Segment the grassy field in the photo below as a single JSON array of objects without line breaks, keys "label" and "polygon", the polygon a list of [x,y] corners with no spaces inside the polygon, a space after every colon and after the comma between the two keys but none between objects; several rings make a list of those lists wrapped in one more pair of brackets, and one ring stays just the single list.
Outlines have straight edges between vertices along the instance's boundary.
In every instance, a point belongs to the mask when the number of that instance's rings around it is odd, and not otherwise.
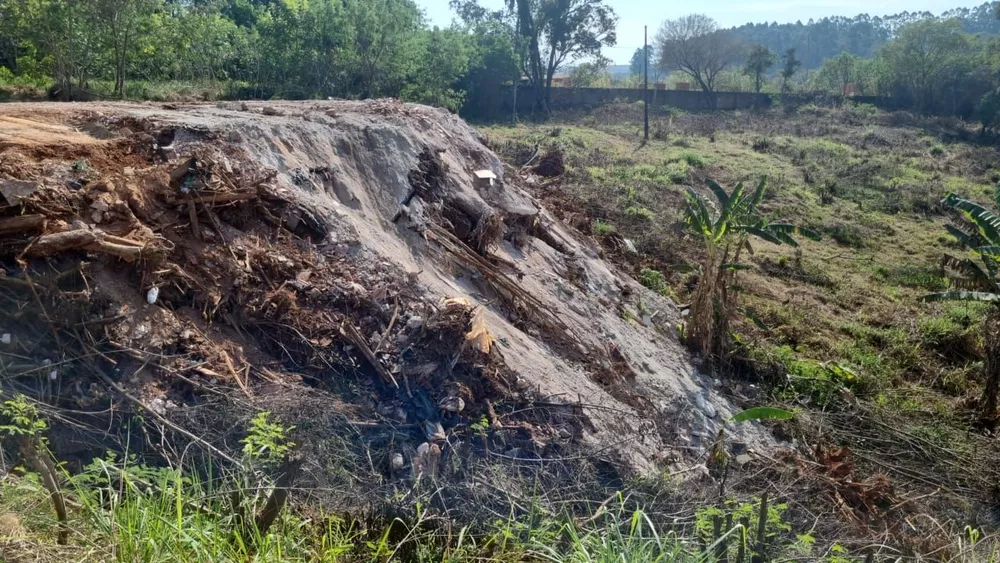
[{"label": "grassy field", "polygon": [[[954,217],[939,201],[949,192],[990,203],[1000,176],[1000,153],[960,122],[878,111],[866,106],[784,108],[762,112],[697,114],[655,109],[650,142],[642,142],[642,106],[617,104],[586,113],[561,115],[546,124],[482,127],[493,149],[512,165],[521,166],[536,149],[562,151],[568,168],[563,178],[542,183],[536,194],[571,225],[603,242],[606,251],[645,284],[686,304],[696,279],[685,267],[701,259],[700,244],[686,234],[683,218],[684,191],[689,185],[709,195],[704,179],[711,178],[730,189],[740,181],[754,186],[764,176],[770,184],[762,207],[771,219],[807,227],[823,235],[822,242],[804,241],[799,249],[756,242],[749,270],[738,274],[740,300],[748,314],[733,325],[739,349],[726,373],[735,389],[741,381],[767,382],[773,401],[802,410],[799,438],[815,447],[825,444],[849,447],[859,475],[887,475],[898,491],[937,496],[937,513],[946,526],[993,522],[988,510],[996,449],[987,431],[978,426],[975,407],[982,390],[983,354],[980,329],[986,312],[984,305],[964,302],[922,303],[919,297],[949,287],[940,261],[945,254],[965,255],[945,227]],[[639,253],[623,252],[622,237],[632,241]]]}]

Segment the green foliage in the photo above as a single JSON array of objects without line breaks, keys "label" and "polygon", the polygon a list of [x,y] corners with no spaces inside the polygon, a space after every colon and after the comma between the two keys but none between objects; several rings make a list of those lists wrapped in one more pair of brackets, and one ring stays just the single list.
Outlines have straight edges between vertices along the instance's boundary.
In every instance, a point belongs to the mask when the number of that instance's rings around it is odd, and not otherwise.
[{"label": "green foliage", "polygon": [[9,436],[17,437],[22,436],[38,436],[47,429],[47,423],[40,416],[36,406],[23,395],[17,395],[12,399],[4,400],[0,405],[0,437]]},{"label": "green foliage", "polygon": [[[947,206],[960,212],[968,223],[962,227],[950,226],[949,231],[958,241],[973,254],[974,258],[963,258],[947,255],[942,262],[952,270],[951,280],[956,289],[923,296],[924,301],[956,300],[990,302],[1000,304],[1000,242],[1000,218],[994,212],[979,204],[959,197],[950,193],[942,202]],[[996,199],[1000,201],[1000,186],[996,190]]]},{"label": "green foliage", "polygon": [[778,59],[777,55],[764,45],[759,44],[752,47],[745,61],[743,70],[745,74],[753,76],[755,83],[755,92],[760,93],[765,74],[776,64]]},{"label": "green foliage", "polygon": [[682,184],[686,182],[690,173],[687,161],[671,162],[666,166],[666,176],[670,183],[677,184]]},{"label": "green foliage", "polygon": [[247,435],[243,440],[243,454],[248,460],[270,464],[280,462],[295,445],[288,440],[288,435],[294,430],[294,426],[286,427],[270,420],[270,412],[264,411],[257,414],[250,422]]},{"label": "green foliage", "polygon": [[680,160],[684,162],[688,165],[695,168],[703,168],[706,163],[705,159],[701,155],[694,151],[687,150],[680,153]]},{"label": "green foliage", "polygon": [[796,48],[792,47],[785,50],[782,56],[782,67],[780,72],[781,78],[781,92],[786,93],[789,91],[791,82],[798,70],[802,66],[802,62],[796,57]]},{"label": "green foliage", "polygon": [[[742,502],[731,499],[727,499],[723,508],[712,506],[699,508],[696,512],[696,530],[701,537],[712,537],[714,517],[723,516],[728,512],[733,515],[733,520],[736,522],[745,517],[749,520],[749,535],[755,533],[758,528],[761,511],[761,500],[757,498],[749,502]],[[765,519],[765,533],[768,538],[772,538],[777,535],[787,533],[792,529],[791,524],[784,520],[784,514],[788,507],[785,503],[769,503]],[[735,553],[738,546],[738,542],[733,541],[731,547]],[[748,545],[747,552],[752,552]]]},{"label": "green foliage", "polygon": [[646,50],[641,47],[636,49],[630,61],[630,73],[637,76],[643,74],[646,68]]},{"label": "green foliage", "polygon": [[655,219],[655,215],[652,211],[645,207],[636,205],[632,205],[625,209],[625,214],[630,218],[643,221],[652,221]]},{"label": "green foliage", "polygon": [[766,420],[788,420],[794,417],[794,412],[772,407],[755,407],[743,411],[731,417],[730,422],[742,422]]},{"label": "green foliage", "polygon": [[611,60],[601,57],[595,61],[587,62],[575,66],[570,73],[570,82],[573,87],[587,88],[596,87],[611,87],[611,76],[607,69]]},{"label": "green foliage", "polygon": [[565,544],[534,542],[530,553],[541,560],[555,563],[584,562],[609,562],[613,561],[663,563],[695,563],[704,561],[703,555],[691,548],[673,533],[658,529],[647,514],[640,510],[629,512],[622,508],[610,511],[595,522],[589,521],[581,525],[567,523],[560,532],[567,540]]},{"label": "green foliage", "polygon": [[643,268],[640,273],[640,281],[642,285],[653,291],[662,295],[670,295],[670,289],[665,277],[660,271],[647,268]]},{"label": "green foliage", "polygon": [[595,234],[603,236],[608,235],[615,232],[615,227],[610,223],[606,221],[598,219],[593,221],[592,228]]},{"label": "green foliage", "polygon": [[737,272],[742,269],[741,258],[744,251],[752,252],[750,238],[758,238],[777,245],[787,244],[797,248],[796,235],[818,240],[820,236],[813,231],[785,223],[771,223],[759,213],[758,207],[763,200],[768,184],[764,177],[751,193],[741,182],[729,193],[713,180],[706,181],[718,204],[714,209],[705,197],[689,187],[686,191],[684,219],[689,231],[705,244],[705,257],[701,265],[701,276],[692,297],[691,312],[685,334],[701,353],[707,357],[722,357],[728,345],[728,330],[729,318],[737,309],[735,292],[731,291]]}]

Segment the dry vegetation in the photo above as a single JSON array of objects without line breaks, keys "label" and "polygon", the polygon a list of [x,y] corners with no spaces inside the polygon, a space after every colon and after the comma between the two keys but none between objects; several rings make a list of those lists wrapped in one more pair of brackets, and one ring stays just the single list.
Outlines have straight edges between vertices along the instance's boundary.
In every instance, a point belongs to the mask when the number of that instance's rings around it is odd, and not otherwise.
[{"label": "dry vegetation", "polygon": [[[803,241],[800,250],[757,243],[750,270],[739,273],[741,300],[751,314],[733,326],[739,348],[725,372],[731,392],[738,398],[749,383],[766,383],[771,400],[802,409],[792,434],[813,454],[800,464],[828,463],[823,448],[847,447],[841,460],[855,472],[854,482],[876,479],[894,492],[878,499],[884,488],[870,481],[870,512],[841,494],[838,503],[853,532],[913,553],[955,556],[948,539],[968,525],[992,531],[997,449],[989,429],[979,425],[974,409],[982,390],[984,305],[969,303],[920,303],[919,297],[949,287],[940,263],[943,253],[962,253],[944,227],[951,215],[939,202],[948,191],[987,203],[1000,176],[997,148],[984,144],[962,122],[879,112],[864,106],[786,108],[763,113],[692,114],[654,110],[651,141],[642,144],[642,105],[616,104],[586,114],[563,114],[547,124],[483,127],[493,149],[519,167],[534,152],[561,151],[567,169],[563,176],[537,183],[535,193],[566,222],[600,240],[606,252],[647,285],[686,304],[698,280],[684,266],[698,262],[701,245],[687,236],[682,222],[684,186],[693,186],[709,195],[704,180],[711,177],[727,187],[768,176],[771,186],[761,206],[771,219],[807,227],[824,235],[822,242]],[[796,481],[786,492],[801,501],[813,490]]]}]

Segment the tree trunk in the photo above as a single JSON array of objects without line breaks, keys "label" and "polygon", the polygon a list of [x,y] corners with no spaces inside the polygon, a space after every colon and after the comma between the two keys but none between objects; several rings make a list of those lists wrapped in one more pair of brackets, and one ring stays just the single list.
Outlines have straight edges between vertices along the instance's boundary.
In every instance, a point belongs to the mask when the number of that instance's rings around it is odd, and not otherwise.
[{"label": "tree trunk", "polygon": [[998,398],[1000,391],[1000,307],[992,307],[984,322],[984,349],[986,357],[985,362],[985,387],[981,401],[982,409],[982,418],[987,421],[995,420]]}]

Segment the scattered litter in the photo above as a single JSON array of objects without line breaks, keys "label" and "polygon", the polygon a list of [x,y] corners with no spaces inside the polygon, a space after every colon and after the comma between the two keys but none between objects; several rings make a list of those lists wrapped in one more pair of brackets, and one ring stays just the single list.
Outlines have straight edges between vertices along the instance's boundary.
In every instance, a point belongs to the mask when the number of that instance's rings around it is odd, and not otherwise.
[{"label": "scattered litter", "polygon": [[7,345],[11,344],[12,341],[12,337],[10,333],[3,333],[0,337],[0,343]]},{"label": "scattered litter", "polygon": [[460,397],[449,396],[441,399],[438,405],[441,410],[454,413],[461,412],[465,407],[465,401]]},{"label": "scattered litter", "polygon": [[445,440],[447,436],[440,422],[425,421],[424,426],[425,434],[428,441],[441,441]]},{"label": "scattered litter", "polygon": [[146,298],[149,305],[154,305],[157,301],[160,291],[158,287],[154,286],[147,291]]},{"label": "scattered litter", "polygon": [[391,466],[394,472],[398,472],[404,468],[405,463],[403,455],[400,453],[396,453],[392,455]]},{"label": "scattered litter", "polygon": [[478,170],[474,172],[475,180],[475,186],[480,189],[485,188],[493,187],[497,177],[495,173],[490,170]]}]

